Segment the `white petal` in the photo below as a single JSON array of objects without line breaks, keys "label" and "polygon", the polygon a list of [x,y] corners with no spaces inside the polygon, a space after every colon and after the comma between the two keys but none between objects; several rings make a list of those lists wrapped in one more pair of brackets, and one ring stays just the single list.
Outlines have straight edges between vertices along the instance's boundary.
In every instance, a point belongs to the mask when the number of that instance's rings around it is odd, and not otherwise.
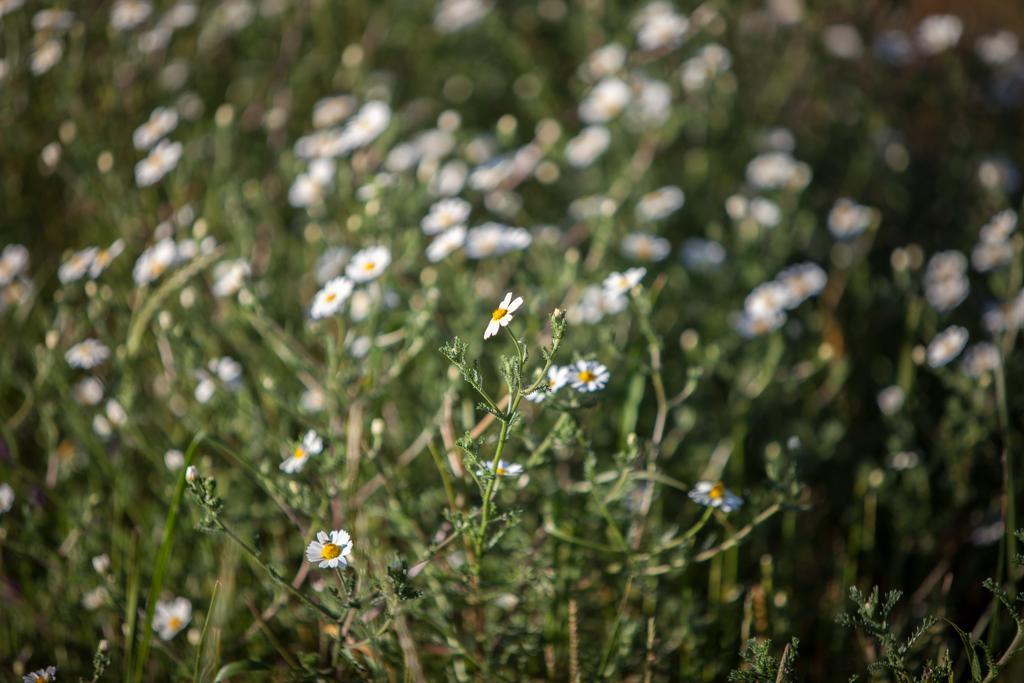
[{"label": "white petal", "polygon": [[508,312],[511,313],[515,312],[523,303],[523,298],[518,296],[515,300],[510,303],[507,307]]},{"label": "white petal", "polygon": [[507,292],[501,303],[499,304],[499,308],[508,309],[511,303],[512,299],[512,292]]}]

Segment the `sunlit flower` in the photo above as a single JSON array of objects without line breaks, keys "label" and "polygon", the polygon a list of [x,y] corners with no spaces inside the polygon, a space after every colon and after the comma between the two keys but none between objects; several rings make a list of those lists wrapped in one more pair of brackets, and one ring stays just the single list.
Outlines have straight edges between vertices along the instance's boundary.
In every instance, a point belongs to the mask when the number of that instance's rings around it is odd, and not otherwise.
[{"label": "sunlit flower", "polygon": [[485,340],[497,335],[502,327],[506,327],[514,318],[514,314],[523,303],[523,297],[516,297],[513,301],[512,292],[508,292],[498,306],[492,313],[484,334]]},{"label": "sunlit flower", "polygon": [[670,254],[671,246],[668,240],[658,236],[637,232],[626,235],[623,239],[620,246],[622,253],[628,258],[648,262],[658,262],[663,260]]},{"label": "sunlit flower", "polygon": [[568,383],[570,374],[569,368],[555,365],[551,365],[548,370],[546,385],[531,393],[526,396],[527,400],[537,403],[543,402],[549,395],[553,394],[563,387]]},{"label": "sunlit flower", "polygon": [[726,213],[736,222],[752,221],[758,226],[765,228],[773,228],[780,222],[782,215],[779,205],[773,201],[762,197],[756,197],[748,198],[742,195],[737,194],[729,196],[725,203]]},{"label": "sunlit flower", "polygon": [[810,167],[806,163],[796,160],[788,152],[774,151],[761,154],[753,159],[748,163],[745,173],[747,182],[759,190],[780,190],[784,189],[801,190],[810,182],[812,174]]},{"label": "sunlit flower", "polygon": [[76,368],[87,369],[94,368],[109,358],[110,352],[107,346],[97,340],[92,338],[88,338],[71,347],[65,354],[65,358],[69,365]]},{"label": "sunlit flower", "polygon": [[458,226],[465,224],[470,214],[471,206],[469,202],[458,198],[450,198],[439,201],[432,205],[427,216],[422,219],[421,226],[424,233],[430,235],[437,234]]},{"label": "sunlit flower", "polygon": [[524,471],[523,465],[503,460],[499,460],[497,467],[494,467],[492,462],[488,462],[485,466],[478,469],[477,476],[483,476],[487,473],[493,473],[499,477],[519,477]]},{"label": "sunlit flower", "polygon": [[722,510],[727,513],[740,508],[743,504],[743,500],[727,489],[722,482],[699,481],[688,494],[691,499],[702,505]]},{"label": "sunlit flower", "polygon": [[587,57],[581,70],[591,79],[598,79],[613,75],[624,66],[628,51],[620,44],[616,43],[610,43],[595,50]]},{"label": "sunlit flower", "polygon": [[40,45],[32,54],[30,58],[30,69],[33,74],[37,76],[44,74],[54,67],[60,61],[63,56],[64,50],[62,45],[57,39],[49,39]]},{"label": "sunlit flower", "polygon": [[930,258],[926,268],[924,279],[925,296],[931,306],[940,313],[948,312],[956,307],[965,300],[970,290],[970,282],[966,275],[967,267],[967,259],[961,252],[954,250],[947,250],[936,253]]},{"label": "sunlit flower", "polygon": [[890,385],[879,392],[877,399],[877,403],[881,412],[885,415],[890,416],[894,415],[901,410],[904,404],[906,396],[902,388],[897,385]]},{"label": "sunlit flower", "polygon": [[89,267],[89,276],[92,280],[98,278],[124,250],[124,241],[121,239],[116,239],[109,247],[98,249],[95,254]]},{"label": "sunlit flower", "polygon": [[301,442],[296,443],[280,465],[280,469],[285,472],[291,474],[301,471],[310,458],[321,453],[323,448],[323,440],[314,430],[310,430],[305,433]]},{"label": "sunlit flower", "polygon": [[728,49],[718,43],[710,43],[699,49],[694,56],[686,60],[682,65],[680,71],[680,80],[684,90],[689,93],[696,92],[704,89],[707,84],[730,69],[732,62],[732,56]]},{"label": "sunlit flower", "polygon": [[78,280],[85,276],[99,250],[97,247],[89,247],[78,251],[71,255],[58,269],[58,278],[64,285]]},{"label": "sunlit flower", "polygon": [[95,406],[103,399],[103,386],[101,382],[94,377],[86,377],[81,380],[72,386],[72,395],[75,400],[82,405],[89,406]]},{"label": "sunlit flower", "polygon": [[927,347],[927,362],[930,367],[935,368],[944,366],[958,356],[964,348],[969,338],[969,333],[964,327],[952,325],[936,335]]},{"label": "sunlit flower", "polygon": [[23,683],[48,683],[56,680],[57,668],[56,666],[49,666],[45,668],[37,670],[23,676]]},{"label": "sunlit flower", "polygon": [[786,291],[787,300],[785,306],[790,309],[795,308],[811,297],[820,293],[827,283],[827,275],[823,269],[814,263],[807,262],[793,265],[785,269],[778,274],[775,281],[781,285]]},{"label": "sunlit flower", "polygon": [[646,220],[659,220],[667,217],[682,207],[685,201],[685,195],[681,189],[675,186],[665,186],[642,196],[636,207],[637,215]]},{"label": "sunlit flower", "polygon": [[964,355],[963,368],[968,375],[975,378],[981,377],[982,375],[996,371],[1002,365],[1001,354],[997,346],[989,342],[979,342],[968,348]]},{"label": "sunlit flower", "polygon": [[251,273],[251,267],[245,259],[236,259],[220,262],[214,267],[213,274],[215,280],[211,290],[215,297],[225,297],[232,296],[240,290]]},{"label": "sunlit flower", "polygon": [[611,138],[610,132],[604,126],[592,125],[585,128],[576,136],[567,141],[565,149],[566,159],[571,166],[578,168],[585,168],[589,166],[608,149]]},{"label": "sunlit flower", "polygon": [[840,198],[834,204],[828,216],[828,227],[833,236],[839,239],[850,239],[862,233],[871,225],[875,211],[869,207],[862,205],[847,198]]},{"label": "sunlit flower", "polygon": [[596,361],[579,360],[568,367],[569,375],[569,382],[572,388],[582,392],[591,392],[604,389],[610,378],[610,374],[606,366]]},{"label": "sunlit flower", "polygon": [[469,27],[481,20],[491,8],[491,3],[484,0],[441,0],[435,9],[434,24],[438,31],[442,33],[453,33]]},{"label": "sunlit flower", "polygon": [[952,48],[959,42],[963,29],[963,22],[958,16],[948,14],[926,16],[918,26],[917,35],[917,42],[922,52],[928,55],[934,55]]},{"label": "sunlit flower", "polygon": [[161,277],[176,261],[178,254],[178,250],[173,240],[167,238],[158,242],[144,251],[137,260],[133,269],[133,278],[138,285],[146,285]]},{"label": "sunlit flower", "polygon": [[391,120],[391,109],[385,102],[377,101],[370,101],[363,105],[358,112],[345,126],[339,138],[340,154],[368,145],[386,130]]},{"label": "sunlit flower", "polygon": [[357,283],[372,281],[380,276],[386,269],[391,261],[391,254],[389,248],[382,246],[375,246],[363,249],[354,254],[346,269],[346,275],[353,281]]},{"label": "sunlit flower", "polygon": [[606,291],[613,295],[624,295],[637,286],[646,274],[646,268],[639,267],[629,269],[624,272],[614,272],[610,274],[604,279],[603,284]]},{"label": "sunlit flower", "polygon": [[190,601],[182,596],[170,601],[157,601],[152,624],[153,629],[157,632],[161,639],[167,641],[173,639],[180,631],[186,627],[191,620],[192,614],[192,606]]},{"label": "sunlit flower", "polygon": [[579,105],[579,116],[582,121],[589,124],[602,123],[608,122],[618,116],[625,108],[631,98],[631,92],[629,86],[620,79],[612,77],[604,79],[597,84]]},{"label": "sunlit flower", "polygon": [[144,0],[118,0],[114,3],[111,13],[110,24],[115,30],[128,31],[137,27],[150,17],[152,10],[152,4]]},{"label": "sunlit flower", "polygon": [[675,12],[671,3],[660,0],[648,4],[643,8],[634,21],[637,44],[641,50],[648,51],[677,47],[681,44],[689,28],[689,22],[687,18]]},{"label": "sunlit flower", "polygon": [[776,281],[770,281],[757,286],[749,293],[744,302],[744,312],[749,316],[756,319],[769,319],[789,306],[789,292],[784,285]]},{"label": "sunlit flower", "polygon": [[349,278],[342,276],[333,279],[326,283],[322,289],[315,295],[310,311],[311,318],[315,320],[332,316],[338,313],[341,308],[351,295],[354,287],[353,283]]},{"label": "sunlit flower", "polygon": [[787,320],[785,313],[779,309],[766,315],[760,316],[753,316],[746,312],[741,313],[733,319],[733,326],[744,338],[751,338],[761,336],[780,328]]},{"label": "sunlit flower", "polygon": [[332,530],[329,535],[326,531],[318,531],[316,539],[307,546],[306,557],[309,562],[316,564],[322,569],[329,568],[344,568],[348,566],[348,558],[351,554],[353,545],[350,536],[346,530]]},{"label": "sunlit flower", "polygon": [[176,167],[182,154],[183,148],[181,142],[171,142],[164,138],[151,150],[146,158],[138,162],[135,167],[135,175],[136,183],[140,188],[149,186],[154,184]]}]

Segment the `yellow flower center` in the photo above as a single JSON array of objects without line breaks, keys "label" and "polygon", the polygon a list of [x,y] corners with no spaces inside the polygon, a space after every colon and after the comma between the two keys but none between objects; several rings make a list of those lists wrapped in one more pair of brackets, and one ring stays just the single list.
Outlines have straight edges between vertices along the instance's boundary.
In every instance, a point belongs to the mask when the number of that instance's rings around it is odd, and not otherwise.
[{"label": "yellow flower center", "polygon": [[595,374],[588,370],[584,370],[579,373],[578,378],[580,382],[587,383],[592,382],[596,378]]},{"label": "yellow flower center", "polygon": [[182,622],[180,618],[176,617],[171,617],[168,623],[168,627],[172,630],[178,630],[182,627]]},{"label": "yellow flower center", "polygon": [[293,452],[293,458],[298,459],[304,458],[306,454],[302,446],[296,446]]},{"label": "yellow flower center", "polygon": [[334,559],[340,556],[341,552],[341,547],[331,543],[327,543],[323,545],[322,552],[322,557],[325,559]]},{"label": "yellow flower center", "polygon": [[496,473],[501,476],[503,476],[507,474],[507,469],[504,467],[499,465],[496,470]]},{"label": "yellow flower center", "polygon": [[492,320],[497,321],[501,320],[504,316],[508,314],[508,310],[504,308],[496,308],[492,313]]},{"label": "yellow flower center", "polygon": [[329,303],[330,303],[334,302],[337,298],[337,294],[333,292],[331,292],[326,295],[325,300]]},{"label": "yellow flower center", "polygon": [[718,482],[710,489],[708,493],[708,497],[712,500],[721,500],[724,496],[725,492],[725,488],[723,482]]},{"label": "yellow flower center", "polygon": [[363,266],[363,270],[366,272],[371,272],[376,268],[376,264],[372,261],[367,261]]}]

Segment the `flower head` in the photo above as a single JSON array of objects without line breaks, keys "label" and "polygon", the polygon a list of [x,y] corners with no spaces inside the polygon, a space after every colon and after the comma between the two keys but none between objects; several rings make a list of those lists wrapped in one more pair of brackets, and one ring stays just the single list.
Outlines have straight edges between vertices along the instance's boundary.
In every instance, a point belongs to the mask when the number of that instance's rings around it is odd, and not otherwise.
[{"label": "flower head", "polygon": [[99,341],[90,337],[71,347],[65,354],[65,358],[69,365],[73,367],[85,369],[90,369],[102,363],[109,357],[110,353],[109,348]]},{"label": "flower head", "polygon": [[527,400],[537,403],[543,402],[551,394],[555,393],[569,382],[570,374],[570,368],[562,366],[553,365],[548,369],[546,386],[541,387],[526,396]]},{"label": "flower head", "polygon": [[953,325],[948,327],[934,337],[927,347],[927,361],[929,366],[933,368],[941,367],[946,365],[960,354],[967,342],[969,337],[968,331],[960,326]]},{"label": "flower head", "polygon": [[488,472],[492,473],[499,477],[517,477],[523,473],[524,469],[523,465],[503,460],[499,460],[496,470],[493,466],[493,463],[487,463],[485,467],[481,467],[477,472],[478,476],[482,476]]},{"label": "flower head", "polygon": [[578,391],[587,393],[604,389],[610,378],[610,374],[606,366],[596,361],[580,360],[568,367],[569,375],[568,380],[573,388]]},{"label": "flower head", "polygon": [[56,681],[57,667],[53,666],[49,666],[45,668],[37,670],[23,676],[23,683],[47,683],[52,681]]},{"label": "flower head", "polygon": [[295,444],[280,465],[280,469],[285,472],[290,474],[301,471],[310,458],[322,452],[323,446],[322,438],[313,430],[309,430],[303,437],[302,441]]},{"label": "flower head", "polygon": [[171,640],[190,622],[192,614],[192,607],[190,601],[183,597],[179,597],[172,601],[157,601],[155,613],[152,625],[162,640]]},{"label": "flower head", "polygon": [[743,500],[727,489],[722,482],[699,481],[688,494],[690,498],[699,504],[714,508],[720,509],[724,512],[730,512],[737,509],[743,505]]},{"label": "flower head", "polygon": [[310,311],[310,316],[315,320],[336,315],[341,308],[351,295],[354,287],[352,282],[349,278],[342,276],[329,280],[315,296]]},{"label": "flower head", "polygon": [[624,272],[614,272],[608,275],[603,282],[603,286],[608,293],[612,295],[619,296],[626,294],[636,286],[638,285],[646,273],[646,268],[641,267],[629,268]]},{"label": "flower head", "polygon": [[425,234],[434,235],[459,226],[464,226],[470,214],[471,206],[468,202],[459,198],[447,198],[439,201],[432,205],[427,216],[422,219],[421,228]]},{"label": "flower head", "polygon": [[367,247],[354,254],[346,269],[346,274],[352,281],[359,283],[371,281],[379,277],[391,262],[391,254],[389,248],[382,246]]},{"label": "flower head", "polygon": [[326,531],[318,531],[316,539],[307,546],[306,557],[309,562],[319,565],[320,569],[329,568],[348,567],[348,558],[352,551],[352,543],[349,533],[343,530],[332,530],[329,535]]},{"label": "flower head", "polygon": [[513,315],[523,303],[522,297],[516,297],[513,301],[512,296],[512,292],[508,292],[498,306],[492,312],[491,317],[485,330],[484,337],[485,340],[497,335],[502,327],[506,327],[513,319]]},{"label": "flower head", "polygon": [[135,167],[135,175],[136,183],[140,188],[150,186],[162,179],[166,174],[175,168],[182,154],[183,148],[181,142],[171,142],[164,138],[150,151],[147,157],[137,163]]}]

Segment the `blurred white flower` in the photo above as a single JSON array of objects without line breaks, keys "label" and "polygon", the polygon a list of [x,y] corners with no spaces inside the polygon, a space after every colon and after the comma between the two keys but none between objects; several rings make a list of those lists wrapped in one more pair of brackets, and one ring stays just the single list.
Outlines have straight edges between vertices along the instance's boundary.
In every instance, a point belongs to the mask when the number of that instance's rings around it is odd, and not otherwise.
[{"label": "blurred white flower", "polygon": [[39,33],[45,33],[49,32],[60,33],[66,32],[71,26],[74,20],[74,13],[67,11],[53,8],[39,11],[32,17],[32,28]]},{"label": "blurred white flower", "polygon": [[341,154],[366,146],[371,143],[387,129],[391,120],[392,113],[388,104],[381,101],[370,101],[363,105],[355,116],[344,127],[338,140]]},{"label": "blurred white flower", "polygon": [[831,55],[840,59],[851,60],[856,59],[862,56],[864,49],[863,41],[856,27],[850,24],[835,24],[825,27],[822,32],[822,42],[827,52]]},{"label": "blurred white flower", "polygon": [[779,310],[765,316],[757,317],[744,312],[734,317],[733,321],[733,325],[738,332],[745,338],[751,338],[761,336],[778,329],[786,322],[787,318],[783,311]]},{"label": "blurred white flower", "polygon": [[435,9],[434,24],[439,33],[454,33],[469,27],[483,19],[491,8],[491,3],[483,0],[441,0]]},{"label": "blurred white flower", "polygon": [[421,228],[426,235],[434,235],[458,226],[464,226],[471,212],[471,207],[470,203],[459,198],[449,198],[438,201],[431,206],[428,213],[421,221]]},{"label": "blurred white flower", "polygon": [[124,250],[124,241],[121,239],[116,239],[108,248],[100,248],[96,251],[89,267],[88,275],[92,279],[97,279]]},{"label": "blurred white flower", "polygon": [[30,69],[33,74],[37,76],[44,74],[54,67],[60,61],[63,56],[63,46],[57,39],[50,39],[41,44],[32,54],[30,60]]},{"label": "blurred white flower", "polygon": [[978,272],[987,272],[1007,266],[1012,260],[1015,252],[1014,244],[1008,242],[979,242],[973,249],[971,255],[971,263]]},{"label": "blurred white flower", "polygon": [[464,246],[467,257],[474,259],[480,259],[493,256],[499,256],[509,252],[525,249],[533,241],[529,232],[523,228],[509,226],[493,222],[488,222],[470,229],[467,233]]},{"label": "blurred white flower", "polygon": [[632,96],[629,86],[619,78],[611,77],[602,80],[592,89],[579,105],[578,112],[580,119],[587,124],[605,123],[617,117],[629,103]]},{"label": "blurred white flower", "polygon": [[426,250],[426,255],[428,260],[433,263],[439,262],[455,251],[463,246],[466,238],[467,230],[464,225],[459,225],[445,231],[436,237],[428,246]]},{"label": "blurred white flower", "polygon": [[152,626],[162,640],[168,641],[172,639],[191,621],[192,611],[191,603],[187,598],[179,597],[171,601],[157,601]]},{"label": "blurred white flower", "polygon": [[967,296],[970,290],[970,284],[966,275],[967,265],[967,259],[960,251],[948,250],[935,253],[929,260],[924,277],[925,295],[929,303],[937,312],[944,313],[950,311],[960,304]]},{"label": "blurred white flower", "polygon": [[621,296],[626,294],[636,286],[637,286],[646,274],[646,268],[641,267],[629,268],[624,272],[613,272],[606,277],[603,282],[604,289],[610,294],[614,296]]},{"label": "blurred white flower", "polygon": [[29,253],[26,247],[20,244],[8,244],[0,254],[0,286],[6,286],[26,270],[29,262]]},{"label": "blurred white flower", "polygon": [[179,449],[170,449],[165,453],[164,458],[165,465],[169,471],[175,471],[181,468],[185,462],[184,454]]},{"label": "blurred white flower", "polygon": [[341,123],[354,112],[356,105],[356,99],[350,95],[340,95],[322,98],[315,103],[313,108],[312,121],[314,128],[319,129],[337,125]]},{"label": "blurred white flower", "polygon": [[65,356],[67,363],[72,367],[84,369],[91,369],[99,365],[109,358],[110,353],[109,348],[99,341],[93,338],[88,338],[70,347]]},{"label": "blurred white flower", "polygon": [[161,180],[164,176],[176,167],[181,156],[183,148],[181,142],[173,142],[163,139],[150,151],[147,157],[137,163],[135,167],[135,175],[136,183],[140,188],[150,186]]},{"label": "blurred white flower", "polygon": [[625,310],[628,304],[628,299],[622,295],[610,293],[601,285],[592,285],[584,288],[579,302],[569,307],[567,314],[567,320],[572,324],[595,324],[599,322],[607,315],[613,315]]},{"label": "blurred white flower", "polygon": [[664,260],[669,254],[672,249],[668,240],[657,236],[638,232],[627,234],[622,241],[620,247],[622,254],[630,259],[648,262],[658,262]]},{"label": "blurred white flower", "polygon": [[596,361],[579,360],[567,367],[568,373],[568,380],[572,388],[578,391],[586,393],[597,391],[605,388],[610,378],[610,374],[606,366]]},{"label": "blurred white flower", "polygon": [[111,11],[110,24],[113,29],[120,31],[129,31],[141,25],[152,13],[152,4],[145,0],[116,0]]},{"label": "blurred white flower", "polygon": [[719,242],[702,238],[690,238],[685,241],[682,248],[682,260],[687,267],[694,270],[712,270],[723,264],[727,256],[724,248]]},{"label": "blurred white flower", "polygon": [[711,43],[704,46],[682,64],[679,75],[683,89],[689,94],[703,90],[707,84],[719,76],[729,71],[732,63],[732,56],[729,50],[723,46],[716,43]]},{"label": "blurred white flower", "polygon": [[526,399],[535,403],[540,403],[544,401],[551,395],[555,393],[567,384],[569,380],[570,372],[569,368],[556,365],[551,365],[548,370],[546,385],[527,395]]},{"label": "blurred white flower", "polygon": [[169,238],[165,238],[145,250],[138,258],[133,269],[133,277],[136,283],[141,286],[153,282],[165,273],[177,260],[178,250],[174,241]]},{"label": "blurred white flower", "polygon": [[1019,53],[1019,40],[1016,34],[1006,29],[1001,29],[978,37],[975,42],[975,50],[979,58],[988,65],[994,67],[1005,65],[1012,61]]},{"label": "blurred white flower", "polygon": [[893,416],[901,410],[905,401],[905,393],[902,388],[897,385],[890,385],[881,390],[877,397],[877,403],[880,410],[885,416]]},{"label": "blurred white flower", "polygon": [[81,380],[72,386],[72,395],[75,400],[82,405],[89,406],[95,406],[103,399],[103,386],[101,382],[94,377],[86,377]]},{"label": "blurred white flower", "polygon": [[727,489],[722,482],[699,481],[688,494],[691,499],[702,505],[721,510],[727,513],[740,508],[743,504],[743,500]]},{"label": "blurred white flower", "polygon": [[744,302],[744,312],[749,316],[756,319],[769,319],[788,308],[790,294],[786,286],[774,280],[759,285],[750,292]]},{"label": "blurred white flower", "polygon": [[963,29],[963,21],[955,15],[947,14],[926,16],[920,23],[917,30],[917,43],[922,52],[927,55],[934,55],[956,46],[960,39]]},{"label": "blurred white flower", "polygon": [[62,284],[68,284],[76,281],[85,276],[92,264],[96,255],[100,250],[96,247],[88,247],[72,254],[58,269],[58,278]]},{"label": "blurred white flower", "polygon": [[484,337],[485,340],[497,335],[502,327],[506,327],[514,318],[514,314],[523,303],[523,297],[517,297],[513,300],[513,296],[512,292],[507,292],[504,298],[492,312],[491,317],[485,330]]},{"label": "blurred white flower", "polygon": [[685,194],[681,189],[675,186],[665,186],[642,196],[636,207],[636,212],[640,218],[653,221],[665,218],[684,206],[685,200]]},{"label": "blurred white flower", "polygon": [[677,47],[682,44],[684,38],[689,28],[689,20],[684,16],[676,13],[671,3],[661,0],[657,0],[645,6],[638,14],[633,23],[636,33],[637,46],[642,50],[651,51]]},{"label": "blurred white flower", "polygon": [[775,281],[785,289],[787,300],[785,306],[790,309],[795,308],[811,297],[820,293],[827,283],[827,275],[823,269],[814,263],[807,262],[793,265],[785,269],[778,274]]},{"label": "blurred white flower", "polygon": [[565,149],[566,159],[571,166],[578,168],[587,168],[608,149],[611,137],[608,129],[602,126],[588,126],[577,135],[567,141]]},{"label": "blurred white flower", "polygon": [[963,368],[968,375],[974,378],[996,371],[1002,365],[1001,353],[995,345],[989,342],[980,342],[973,345],[966,350],[963,361]]},{"label": "blurred white flower", "polygon": [[586,59],[581,69],[590,80],[595,80],[611,76],[620,70],[625,63],[628,51],[619,43],[610,43],[593,51]]},{"label": "blurred white flower", "polygon": [[286,454],[283,461],[280,465],[280,469],[284,472],[289,474],[293,474],[302,470],[310,458],[320,454],[323,448],[323,442],[321,437],[313,430],[309,430],[305,434],[300,442],[294,444],[290,452]]},{"label": "blurred white flower", "polygon": [[812,174],[810,167],[806,164],[797,160],[788,153],[780,151],[765,152],[757,156],[748,163],[745,174],[748,183],[758,190],[778,190],[785,189],[797,191],[804,189],[811,180]]},{"label": "blurred white flower", "polygon": [[927,347],[927,361],[929,366],[933,368],[941,367],[946,365],[960,354],[967,342],[969,337],[968,331],[964,327],[952,325],[948,327],[934,337]]},{"label": "blurred white flower", "polygon": [[480,467],[477,471],[477,475],[481,477],[488,473],[492,473],[499,477],[519,477],[524,471],[524,467],[520,464],[503,460],[499,460],[497,467],[495,468],[492,462],[488,462],[484,467]]},{"label": "blurred white flower", "polygon": [[981,242],[992,244],[1005,242],[1013,233],[1017,229],[1018,219],[1017,213],[1012,209],[1006,209],[994,215],[981,229],[979,235]]},{"label": "blurred white flower", "polygon": [[372,246],[355,253],[346,268],[346,274],[353,282],[358,283],[371,281],[379,277],[387,268],[391,261],[391,254],[389,248],[382,246]]},{"label": "blurred white flower", "polygon": [[0,18],[21,8],[24,4],[24,0],[0,0]]},{"label": "blurred white flower", "polygon": [[828,227],[833,236],[838,239],[850,239],[862,233],[871,225],[874,215],[874,210],[870,207],[858,203],[847,198],[840,198],[834,204],[828,216]]},{"label": "blurred white flower", "polygon": [[342,276],[328,281],[315,295],[310,311],[310,318],[316,320],[336,315],[351,295],[354,287],[353,283],[349,278]]},{"label": "blurred white flower", "polygon": [[225,297],[232,296],[240,290],[251,273],[251,267],[244,258],[219,262],[213,270],[214,283],[212,287],[212,293],[217,297]]},{"label": "blurred white flower", "polygon": [[15,498],[14,488],[5,482],[0,484],[0,514],[6,513],[12,509]]},{"label": "blurred white flower", "polygon": [[332,530],[329,535],[326,531],[319,531],[315,540],[308,544],[305,555],[308,561],[318,565],[320,569],[333,568],[344,568],[348,566],[348,558],[351,554],[353,546],[350,535],[345,530]]}]

